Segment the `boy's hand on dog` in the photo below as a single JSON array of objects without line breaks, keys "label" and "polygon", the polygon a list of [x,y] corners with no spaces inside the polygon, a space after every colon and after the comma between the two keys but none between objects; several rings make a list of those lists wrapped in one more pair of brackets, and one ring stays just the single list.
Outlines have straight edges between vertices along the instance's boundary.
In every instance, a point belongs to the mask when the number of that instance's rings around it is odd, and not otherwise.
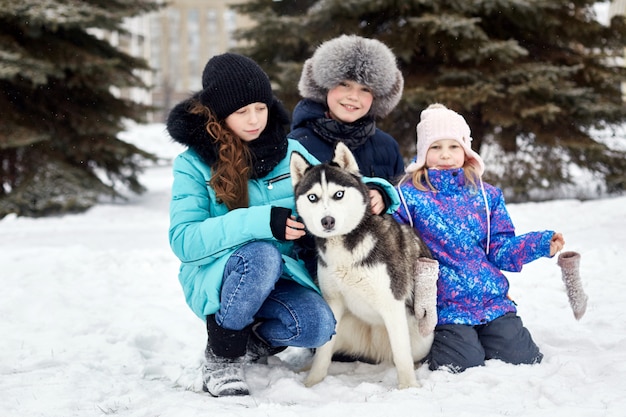
[{"label": "boy's hand on dog", "polygon": [[382,213],[385,208],[385,204],[383,198],[379,190],[373,189],[369,189],[369,193],[371,209],[372,214],[378,215]]}]

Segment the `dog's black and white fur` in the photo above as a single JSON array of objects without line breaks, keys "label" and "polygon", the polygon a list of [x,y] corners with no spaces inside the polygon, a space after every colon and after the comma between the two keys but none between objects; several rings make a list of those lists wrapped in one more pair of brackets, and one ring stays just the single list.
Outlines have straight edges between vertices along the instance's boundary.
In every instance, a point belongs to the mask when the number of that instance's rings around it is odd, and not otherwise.
[{"label": "dog's black and white fur", "polygon": [[398,386],[402,388],[419,386],[413,364],[423,359],[429,351],[433,338],[433,330],[436,323],[436,283],[439,265],[431,257],[429,251],[410,226],[397,223],[389,214],[375,215],[371,213],[367,186],[363,183],[356,161],[348,148],[344,144],[338,143],[332,163],[311,165],[297,152],[292,153],[290,169],[295,192],[297,212],[310,232],[315,236],[318,258],[318,279],[321,290],[337,320],[336,334],[328,343],[317,349],[305,385],[312,386],[325,378],[334,353],[368,359],[374,362],[394,362],[398,374]]}]

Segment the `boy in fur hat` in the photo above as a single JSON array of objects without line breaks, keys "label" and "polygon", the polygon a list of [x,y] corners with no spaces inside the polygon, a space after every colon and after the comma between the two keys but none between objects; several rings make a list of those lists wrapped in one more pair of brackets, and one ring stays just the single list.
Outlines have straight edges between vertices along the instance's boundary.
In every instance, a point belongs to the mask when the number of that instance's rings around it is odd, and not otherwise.
[{"label": "boy in fur hat", "polygon": [[[362,175],[379,177],[394,183],[404,174],[404,164],[397,141],[390,135],[376,127],[375,119],[384,117],[394,109],[402,95],[404,80],[396,62],[396,57],[388,47],[380,41],[352,35],[343,35],[320,44],[311,58],[305,61],[298,86],[300,94],[303,98],[294,109],[289,137],[297,140],[320,161],[327,162],[332,159],[336,143],[341,141],[349,147],[357,162]],[[310,273],[315,277],[317,265],[315,249],[311,239],[301,239],[297,245],[298,254],[305,262]],[[386,194],[376,186],[368,184],[371,207],[379,212],[389,205]]]},{"label": "boy in fur hat", "polygon": [[443,368],[459,373],[469,367],[479,366],[489,359],[497,359],[514,364],[531,364],[540,362],[543,356],[516,312],[516,304],[508,297],[509,283],[502,271],[520,272],[523,265],[541,257],[552,257],[564,247],[563,235],[550,230],[530,232],[517,236],[500,190],[482,181],[484,166],[483,160],[471,147],[470,128],[462,116],[440,104],[433,104],[423,111],[417,129],[417,158],[407,168],[407,176],[398,187],[403,204],[394,216],[398,222],[412,225],[423,239],[439,264],[437,299],[438,322],[431,351],[427,359],[431,370]]},{"label": "boy in fur hat", "polygon": [[[335,144],[340,141],[346,144],[354,155],[363,175],[383,178],[393,182],[403,174],[404,165],[398,144],[394,138],[376,127],[375,119],[384,117],[391,112],[398,103],[402,95],[404,80],[396,62],[396,57],[388,47],[380,41],[352,35],[343,35],[319,45],[312,57],[305,62],[298,86],[302,98],[293,111],[291,131],[288,136],[297,139],[319,160],[325,162],[332,159]],[[382,196],[378,193],[370,194],[378,202]]]},{"label": "boy in fur hat", "polygon": [[[244,377],[244,364],[262,360],[288,346],[315,348],[327,342],[334,333],[335,321],[332,312],[322,297],[318,288],[296,256],[293,243],[305,236],[304,224],[294,219],[295,201],[290,174],[290,154],[296,150],[314,164],[319,162],[297,141],[287,139],[284,128],[289,116],[280,102],[274,96],[268,76],[254,61],[242,55],[227,53],[215,56],[208,61],[201,76],[203,89],[175,106],[168,115],[167,130],[171,137],[188,148],[174,160],[169,233],[170,246],[181,262],[179,278],[188,306],[206,325],[207,341],[203,371],[203,388],[213,396],[248,395],[249,389]],[[394,199],[390,212],[398,206],[397,194],[389,183],[383,180],[370,178]]]}]

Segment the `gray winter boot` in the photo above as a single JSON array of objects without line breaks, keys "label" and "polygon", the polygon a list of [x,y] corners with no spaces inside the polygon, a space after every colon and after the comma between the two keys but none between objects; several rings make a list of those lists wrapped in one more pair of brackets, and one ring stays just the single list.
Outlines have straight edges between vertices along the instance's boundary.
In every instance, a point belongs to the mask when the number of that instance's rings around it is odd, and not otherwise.
[{"label": "gray winter boot", "polygon": [[438,320],[436,307],[437,303],[437,284],[439,269],[439,264],[437,260],[422,257],[417,259],[416,264],[416,271],[414,293],[414,309],[417,320],[418,318],[420,334],[427,336],[433,332]]},{"label": "gray winter boot", "polygon": [[244,370],[246,348],[250,332],[249,328],[237,331],[222,328],[215,321],[215,315],[207,316],[207,326],[208,340],[205,352],[206,363],[203,367],[203,390],[215,397],[228,396],[238,396],[249,395],[249,389],[245,381]]},{"label": "gray winter boot", "polygon": [[273,347],[268,344],[265,340],[257,334],[255,330],[261,323],[253,325],[247,346],[247,351],[245,357],[247,363],[267,364],[269,357],[281,352],[287,348],[287,346]]},{"label": "gray winter boot", "polygon": [[587,302],[588,298],[583,289],[579,271],[579,265],[581,257],[579,253],[570,251],[571,252],[564,252],[559,255],[557,262],[562,271],[562,279],[565,285],[570,305],[576,319],[579,320],[586,313]]}]

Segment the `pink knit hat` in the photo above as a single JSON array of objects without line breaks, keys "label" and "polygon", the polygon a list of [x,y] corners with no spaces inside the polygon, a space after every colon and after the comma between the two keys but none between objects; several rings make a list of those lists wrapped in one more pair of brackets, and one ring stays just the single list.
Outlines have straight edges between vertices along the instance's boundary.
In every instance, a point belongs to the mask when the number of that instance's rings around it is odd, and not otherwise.
[{"label": "pink knit hat", "polygon": [[471,141],[472,141],[470,128],[463,117],[454,111],[447,108],[441,103],[432,104],[421,113],[420,121],[417,126],[417,159],[406,168],[406,173],[412,173],[424,167],[426,158],[426,154],[431,145],[438,140],[449,139],[455,140],[460,143],[465,152],[468,162],[476,168],[479,176],[483,174],[484,170],[484,163],[482,159],[475,151],[471,149]]}]

